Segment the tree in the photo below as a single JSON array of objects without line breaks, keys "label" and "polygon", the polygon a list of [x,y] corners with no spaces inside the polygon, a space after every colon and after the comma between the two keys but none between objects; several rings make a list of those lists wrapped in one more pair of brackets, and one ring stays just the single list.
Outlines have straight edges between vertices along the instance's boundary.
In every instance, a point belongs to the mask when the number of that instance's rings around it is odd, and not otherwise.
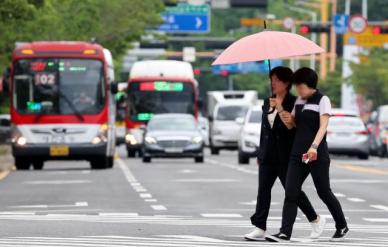
[{"label": "tree", "polygon": [[351,68],[353,73],[349,80],[354,86],[357,92],[358,93],[364,95],[368,99],[373,101],[375,107],[379,105],[388,104],[388,71],[386,67],[386,62],[388,59],[388,54],[382,50],[375,50],[369,57],[367,61],[359,64],[351,63]]}]

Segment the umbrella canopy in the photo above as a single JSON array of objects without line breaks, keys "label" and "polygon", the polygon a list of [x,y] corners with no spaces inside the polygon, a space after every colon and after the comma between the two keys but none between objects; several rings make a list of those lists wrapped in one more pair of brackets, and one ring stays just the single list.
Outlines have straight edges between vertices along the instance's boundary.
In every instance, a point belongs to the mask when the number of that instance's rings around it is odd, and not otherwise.
[{"label": "umbrella canopy", "polygon": [[288,32],[274,31],[264,31],[244,37],[235,42],[222,52],[212,64],[213,65],[229,64],[256,61],[285,58],[320,53],[325,52],[322,48],[310,40],[300,35]]}]

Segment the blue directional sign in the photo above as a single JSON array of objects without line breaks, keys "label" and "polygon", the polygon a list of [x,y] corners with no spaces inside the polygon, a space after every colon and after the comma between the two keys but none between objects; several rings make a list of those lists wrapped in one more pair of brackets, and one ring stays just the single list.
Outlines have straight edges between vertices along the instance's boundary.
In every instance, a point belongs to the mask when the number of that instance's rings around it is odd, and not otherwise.
[{"label": "blue directional sign", "polygon": [[[212,70],[213,74],[220,74],[222,70],[223,71],[228,71],[228,73],[237,74],[258,73],[264,73],[268,72],[268,63],[266,62],[247,62],[245,63],[232,64],[224,65],[218,65],[212,66]],[[283,60],[271,60],[271,66],[272,68],[283,65]]]},{"label": "blue directional sign", "polygon": [[338,14],[333,17],[333,22],[336,34],[343,34],[347,32],[348,30],[349,19],[349,15],[342,14]]},{"label": "blue directional sign", "polygon": [[161,31],[173,33],[206,33],[210,31],[210,9],[208,5],[199,5],[179,4],[175,7],[168,7],[165,12],[161,14],[164,22],[160,27],[159,25],[158,31]]}]

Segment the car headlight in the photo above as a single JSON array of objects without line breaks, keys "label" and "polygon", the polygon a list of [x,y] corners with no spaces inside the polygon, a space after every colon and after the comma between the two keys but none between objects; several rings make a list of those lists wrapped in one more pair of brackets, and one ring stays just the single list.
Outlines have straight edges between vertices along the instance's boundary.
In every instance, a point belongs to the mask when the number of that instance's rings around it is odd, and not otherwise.
[{"label": "car headlight", "polygon": [[246,141],[245,144],[246,147],[255,148],[256,146],[256,144],[248,141]]},{"label": "car headlight", "polygon": [[134,135],[128,133],[127,135],[126,133],[125,139],[126,143],[128,143],[132,145],[136,145],[138,143]]},{"label": "car headlight", "polygon": [[148,136],[145,137],[145,142],[148,144],[156,144],[157,142],[157,141],[154,137]]},{"label": "car headlight", "polygon": [[203,138],[201,136],[197,136],[192,139],[192,143],[197,144],[199,144],[203,142]]},{"label": "car headlight", "polygon": [[13,127],[12,130],[12,135],[11,133],[12,138],[11,140],[13,144],[14,143],[21,146],[25,145],[27,142],[27,140],[16,127]]}]

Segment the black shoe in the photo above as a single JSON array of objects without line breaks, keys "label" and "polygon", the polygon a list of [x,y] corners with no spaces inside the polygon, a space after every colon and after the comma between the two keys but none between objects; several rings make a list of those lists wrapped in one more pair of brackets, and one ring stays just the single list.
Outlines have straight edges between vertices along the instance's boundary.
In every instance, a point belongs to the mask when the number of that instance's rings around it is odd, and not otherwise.
[{"label": "black shoe", "polygon": [[335,233],[331,239],[330,241],[335,242],[339,242],[344,240],[346,234],[348,233],[349,229],[348,227],[344,227],[346,228],[338,229],[337,229]]},{"label": "black shoe", "polygon": [[290,240],[290,236],[289,238],[286,234],[280,233],[278,233],[278,234],[266,236],[265,239],[270,242],[286,242]]}]

